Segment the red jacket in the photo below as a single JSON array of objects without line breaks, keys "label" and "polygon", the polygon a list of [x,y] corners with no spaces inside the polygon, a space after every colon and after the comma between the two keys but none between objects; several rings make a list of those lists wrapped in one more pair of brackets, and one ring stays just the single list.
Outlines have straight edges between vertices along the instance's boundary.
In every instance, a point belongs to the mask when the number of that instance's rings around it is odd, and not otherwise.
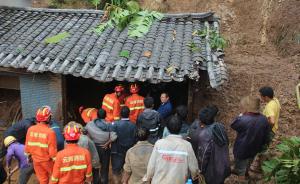
[{"label": "red jacket", "polygon": [[76,144],[67,144],[65,149],[59,152],[58,152],[55,163],[53,169],[53,171],[51,179],[51,183],[68,184],[70,183],[75,184],[83,184],[85,180],[86,181],[92,181],[92,172],[91,157],[89,152],[87,149],[80,147]]},{"label": "red jacket", "polygon": [[102,103],[102,107],[106,112],[106,116],[105,120],[108,122],[112,122],[120,119],[120,104],[119,100],[114,92],[110,94],[106,94],[104,98]]},{"label": "red jacket", "polygon": [[31,155],[34,162],[41,162],[45,161],[54,160],[57,152],[57,147],[56,136],[55,132],[51,129],[50,129],[48,125],[40,123],[38,123],[35,125],[30,127],[27,132],[26,136],[25,149],[25,153]]},{"label": "red jacket", "polygon": [[140,113],[144,111],[144,97],[141,96],[137,94],[132,94],[132,95],[128,97],[125,103],[126,106],[130,109],[130,113],[129,118],[131,122],[136,123],[137,118]]}]

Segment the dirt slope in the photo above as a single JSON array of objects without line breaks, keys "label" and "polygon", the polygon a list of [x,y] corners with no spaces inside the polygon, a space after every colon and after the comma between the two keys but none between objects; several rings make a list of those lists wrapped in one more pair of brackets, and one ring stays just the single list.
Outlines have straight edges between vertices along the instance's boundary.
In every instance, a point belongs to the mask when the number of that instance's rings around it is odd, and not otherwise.
[{"label": "dirt slope", "polygon": [[[209,1],[195,0],[186,0],[183,5],[181,0],[169,0],[165,2],[169,5],[169,12],[193,12],[214,11],[221,19],[222,34],[229,40],[230,45],[225,51],[226,56],[225,60],[227,64],[230,78],[227,86],[220,92],[204,88],[205,94],[207,100],[199,102],[205,104],[213,103],[218,105],[222,111],[219,119],[229,125],[231,121],[239,112],[239,101],[242,96],[250,94],[257,94],[258,89],[262,86],[267,85],[272,86],[275,90],[276,95],[282,104],[282,110],[280,122],[280,134],[285,135],[300,135],[300,122],[300,113],[296,106],[295,87],[299,81],[300,73],[300,63],[299,59],[300,53],[300,27],[300,1],[294,0],[254,0],[250,1],[246,0],[213,0]],[[229,127],[231,138],[235,137]]]}]

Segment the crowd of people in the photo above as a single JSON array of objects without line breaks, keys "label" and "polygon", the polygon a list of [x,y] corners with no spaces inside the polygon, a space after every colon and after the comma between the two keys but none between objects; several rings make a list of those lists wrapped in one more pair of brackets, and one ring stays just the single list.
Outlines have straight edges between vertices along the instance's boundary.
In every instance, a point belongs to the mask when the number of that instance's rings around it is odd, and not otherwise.
[{"label": "crowd of people", "polygon": [[[259,91],[261,97],[246,96],[241,99],[241,113],[232,121],[231,128],[237,132],[233,150],[235,162],[231,170],[229,155],[229,142],[225,126],[216,120],[219,110],[216,106],[208,106],[201,109],[197,119],[192,123],[187,121],[188,110],[186,106],[181,105],[173,109],[168,93],[161,93],[161,106],[154,111],[154,99],[150,97],[143,97],[139,95],[139,87],[136,83],[130,86],[131,96],[123,96],[123,86],[116,86],[113,93],[105,95],[100,109],[79,107],[79,112],[85,124],[81,124],[74,121],[69,122],[61,132],[57,122],[52,119],[52,112],[50,106],[43,106],[37,110],[35,117],[23,120],[8,128],[4,133],[4,142],[1,152],[1,159],[6,156],[6,172],[1,172],[1,179],[11,175],[19,169],[19,183],[26,183],[34,172],[40,184],[57,183],[97,183],[106,184],[110,181],[116,184],[133,184],[150,183],[159,184],[163,183],[170,184],[199,183],[202,179],[208,184],[222,184],[229,175],[233,174],[238,175],[240,180],[247,180],[251,168],[254,172],[256,168],[251,167],[253,160],[266,150],[278,130],[278,123],[280,108],[279,100],[274,97],[274,90],[270,87],[262,87]],[[11,169],[13,157],[19,162],[16,167]],[[261,101],[267,104],[260,113]],[[113,178],[109,179],[110,164]]]}]

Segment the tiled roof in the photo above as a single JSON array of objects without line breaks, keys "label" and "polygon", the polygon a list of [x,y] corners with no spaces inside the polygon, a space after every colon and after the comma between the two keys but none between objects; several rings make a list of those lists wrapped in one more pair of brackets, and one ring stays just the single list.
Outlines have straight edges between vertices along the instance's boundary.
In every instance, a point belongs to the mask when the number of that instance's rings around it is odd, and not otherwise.
[{"label": "tiled roof", "polygon": [[[28,9],[0,7],[0,66],[5,67],[24,68],[33,73],[49,71],[54,73],[69,74],[97,80],[103,82],[108,82],[113,80],[122,81],[147,81],[154,83],[176,81],[180,82],[188,78],[195,80],[199,79],[198,73],[199,69],[208,71],[211,87],[216,88],[225,82],[227,77],[222,51],[212,52],[207,39],[192,34],[195,30],[208,29],[214,29],[219,30],[218,19],[211,13],[183,14],[166,14],[162,20],[154,22],[149,31],[143,38],[136,38],[128,37],[127,29],[120,32],[115,28],[107,28],[101,35],[90,30],[99,24],[103,12],[94,10],[76,10]],[[65,31],[70,32],[70,36],[55,44],[45,44],[44,39]],[[189,44],[194,42],[196,46],[200,48],[198,51],[192,51]],[[121,51],[129,51],[129,58],[120,56]]]}]

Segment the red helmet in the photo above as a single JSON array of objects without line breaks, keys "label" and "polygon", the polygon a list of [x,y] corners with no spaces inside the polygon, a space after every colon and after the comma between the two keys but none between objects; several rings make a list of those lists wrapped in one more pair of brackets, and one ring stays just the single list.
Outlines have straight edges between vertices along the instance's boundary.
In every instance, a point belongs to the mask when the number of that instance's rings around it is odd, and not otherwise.
[{"label": "red helmet", "polygon": [[114,92],[122,92],[124,89],[125,88],[121,85],[117,85],[114,90],[116,91]]},{"label": "red helmet", "polygon": [[133,95],[134,94],[138,93],[140,89],[138,85],[136,84],[131,84],[130,87],[130,91]]},{"label": "red helmet", "polygon": [[65,140],[70,141],[79,140],[80,136],[81,135],[80,130],[76,125],[72,126],[69,125],[65,127],[64,134]]},{"label": "red helmet", "polygon": [[44,122],[48,121],[51,115],[52,115],[51,108],[48,106],[44,106],[40,108],[39,108],[36,113],[36,120],[39,122]]}]

